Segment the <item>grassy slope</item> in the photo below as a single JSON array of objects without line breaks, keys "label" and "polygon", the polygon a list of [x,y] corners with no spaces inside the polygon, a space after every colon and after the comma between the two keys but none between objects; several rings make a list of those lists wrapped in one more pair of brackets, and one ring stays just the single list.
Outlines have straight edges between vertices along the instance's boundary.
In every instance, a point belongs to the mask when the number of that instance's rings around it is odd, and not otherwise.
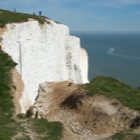
[{"label": "grassy slope", "polygon": [[46,120],[39,119],[36,119],[32,120],[32,128],[38,135],[39,133],[39,138],[37,139],[42,140],[61,140],[63,127],[62,128],[62,124],[59,122],[49,122]]},{"label": "grassy slope", "polygon": [[[14,106],[12,100],[11,92],[11,88],[13,88],[11,82],[12,82],[11,79],[10,70],[16,65],[7,54],[0,50],[0,115],[0,139],[3,140],[10,140],[11,137],[15,135],[19,132],[23,133],[23,137],[22,139],[30,140],[30,139],[28,135],[26,135],[26,131],[28,131],[23,127],[21,121],[17,122],[12,118],[14,109]],[[30,129],[32,129],[32,131],[36,132],[36,134],[40,135],[39,140],[45,140],[43,139],[52,140],[60,140],[60,139],[62,135],[62,124],[58,122],[49,122],[46,120],[39,120],[31,119],[26,122],[26,123],[31,124]],[[24,119],[20,119],[22,120],[23,123],[24,121]]]},{"label": "grassy slope", "polygon": [[26,14],[14,12],[4,10],[0,10],[0,27],[4,27],[7,23],[13,23],[24,22],[28,21],[29,18],[35,19],[35,20],[39,21],[40,24],[42,24],[46,21],[45,20],[46,17],[39,16],[28,14]]},{"label": "grassy slope", "polygon": [[113,140],[140,140],[140,135],[136,134],[129,130],[123,132],[121,132],[117,134],[116,134],[110,139]]},{"label": "grassy slope", "polygon": [[[98,77],[92,80],[91,83],[83,85],[83,88],[87,90],[92,94],[97,95],[103,95],[109,97],[114,98],[118,100],[124,105],[131,108],[136,110],[140,112],[140,88],[134,88],[123,83],[116,79],[110,77],[106,77],[100,76],[102,77]],[[108,140],[140,140],[140,134],[136,134],[131,130],[126,130],[128,131],[121,132],[115,135],[111,138]]]},{"label": "grassy slope", "polygon": [[140,113],[140,88],[134,88],[123,83],[116,79],[109,77],[105,77],[101,76],[103,77],[98,77],[92,80],[90,84],[87,84],[83,85],[84,88],[90,92],[97,95],[104,95],[110,97],[116,98],[117,99],[124,105],[131,108],[139,111]]},{"label": "grassy slope", "polygon": [[[12,101],[12,96],[10,94],[10,84],[8,83],[12,82],[10,80],[10,72],[9,74],[11,67],[12,69],[15,65],[15,63],[11,60],[9,56],[0,50],[0,115],[1,113],[0,118],[0,138],[4,140],[6,140],[14,134],[16,133],[16,130],[10,128],[13,126],[15,126],[14,121],[11,117],[13,112],[13,106],[14,108]],[[5,133],[6,132],[8,133]]]}]

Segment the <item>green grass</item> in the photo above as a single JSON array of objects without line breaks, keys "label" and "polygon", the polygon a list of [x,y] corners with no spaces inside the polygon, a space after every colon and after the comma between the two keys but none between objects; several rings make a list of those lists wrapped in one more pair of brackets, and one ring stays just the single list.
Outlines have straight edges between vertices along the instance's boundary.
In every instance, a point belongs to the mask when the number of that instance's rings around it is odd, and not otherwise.
[{"label": "green grass", "polygon": [[39,134],[40,134],[39,140],[61,140],[63,127],[61,123],[59,122],[48,122],[47,120],[43,119],[36,119],[32,120],[33,122],[33,123],[32,127],[35,132]]},{"label": "green grass", "polygon": [[[7,112],[7,110],[9,111],[9,108],[13,108],[11,99],[12,97],[9,92],[10,91],[10,87],[11,77],[10,72],[11,68],[15,67],[16,63],[14,63],[8,55],[9,54],[4,53],[0,48],[0,101],[2,106],[0,106],[3,111]],[[5,102],[2,101],[7,101],[7,100],[9,101],[5,103]],[[11,111],[9,112],[10,114],[11,112]]]},{"label": "green grass", "polygon": [[4,27],[7,23],[14,23],[27,22],[29,18],[37,20],[40,24],[42,24],[46,21],[44,20],[48,17],[34,15],[21,13],[13,12],[4,10],[0,10],[0,27]]},{"label": "green grass", "polygon": [[123,83],[116,79],[110,77],[106,77],[100,76],[102,77],[98,77],[92,80],[91,83],[81,86],[90,92],[95,95],[104,95],[108,97],[116,98],[118,100],[124,105],[131,108],[139,111],[140,113],[140,88],[134,88]]},{"label": "green grass", "polygon": [[10,72],[11,68],[12,68],[17,64],[15,63],[14,63],[8,55],[1,50],[0,51],[0,111],[2,111],[6,113],[7,114],[11,114],[12,112],[13,104],[11,98],[12,100],[12,97],[10,93],[11,85],[10,86],[11,81],[11,77]]},{"label": "green grass", "polygon": [[138,134],[136,134],[129,130],[126,131],[118,133],[113,136],[112,136],[110,140],[140,140],[140,135]]},{"label": "green grass", "polygon": [[12,117],[14,105],[13,106],[12,97],[10,92],[11,86],[11,78],[10,72],[11,68],[12,68],[17,64],[15,63],[14,63],[8,55],[1,50],[0,51],[0,115],[1,113],[0,118],[0,138],[3,140],[8,140],[12,135],[16,134],[16,129],[12,129],[10,128],[14,128],[15,124],[16,124],[14,120],[10,117]]}]

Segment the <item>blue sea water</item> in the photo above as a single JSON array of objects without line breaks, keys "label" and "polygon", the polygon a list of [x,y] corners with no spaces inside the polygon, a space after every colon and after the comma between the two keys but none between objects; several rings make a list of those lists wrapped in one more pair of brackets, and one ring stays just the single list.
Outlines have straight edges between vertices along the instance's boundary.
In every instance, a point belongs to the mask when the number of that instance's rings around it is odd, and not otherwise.
[{"label": "blue sea water", "polygon": [[74,32],[71,34],[80,37],[81,41],[81,46],[87,50],[89,57],[89,80],[91,80],[96,77],[99,76],[110,76],[118,79],[124,82],[129,85],[136,86],[140,86],[140,33],[102,33],[82,32]]}]

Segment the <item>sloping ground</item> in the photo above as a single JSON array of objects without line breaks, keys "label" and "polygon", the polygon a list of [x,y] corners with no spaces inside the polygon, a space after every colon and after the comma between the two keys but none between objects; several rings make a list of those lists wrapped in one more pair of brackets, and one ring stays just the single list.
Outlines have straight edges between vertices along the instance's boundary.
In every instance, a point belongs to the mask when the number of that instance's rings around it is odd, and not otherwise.
[{"label": "sloping ground", "polygon": [[41,84],[39,90],[39,94],[37,98],[36,103],[28,110],[27,114],[31,117],[48,119],[50,121],[59,121],[63,123],[64,127],[63,140],[72,140],[70,139],[78,140],[76,139],[83,140],[98,140],[105,139],[121,131],[129,129],[132,125],[135,119],[138,115],[138,112],[123,106],[121,103],[116,100],[112,98],[108,98],[102,95],[98,95],[92,94],[84,90],[77,85],[69,82],[67,81],[63,81],[65,82],[47,83]]},{"label": "sloping ground", "polygon": [[62,128],[63,128],[61,123],[57,122],[48,122],[47,120],[31,119],[25,118],[25,116],[20,117],[16,118],[15,117],[16,123],[17,121],[20,125],[20,129],[18,129],[17,133],[11,137],[11,140],[61,140],[62,134]]},{"label": "sloping ground", "polygon": [[94,79],[88,84],[83,85],[82,87],[88,91],[93,94],[100,95],[105,95],[105,96],[114,98],[120,101],[123,105],[131,108],[136,110],[140,112],[140,87],[135,88],[127,85],[124,83],[116,79],[109,77],[105,77],[101,76]]},{"label": "sloping ground", "polygon": [[[12,118],[12,115],[14,106],[12,102],[12,95],[10,93],[10,89],[12,88],[10,84],[11,82],[10,76],[10,71],[15,65],[15,64],[7,54],[5,54],[0,48],[0,115],[0,137],[2,140],[6,140],[12,136],[12,135],[16,133],[16,125],[18,128],[18,126]],[[14,128],[15,126],[15,129],[11,129],[12,127]]]}]

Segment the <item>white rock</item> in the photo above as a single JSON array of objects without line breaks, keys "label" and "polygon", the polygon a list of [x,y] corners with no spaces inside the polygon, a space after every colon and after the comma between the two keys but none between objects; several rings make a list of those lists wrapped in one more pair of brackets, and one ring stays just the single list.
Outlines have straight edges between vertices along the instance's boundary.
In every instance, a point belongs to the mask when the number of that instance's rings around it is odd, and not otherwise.
[{"label": "white rock", "polygon": [[87,72],[88,67],[87,60],[87,55],[83,49],[81,54],[80,42],[79,38],[69,35],[69,30],[67,26],[61,24],[57,24],[50,20],[51,24],[45,23],[44,25],[40,25],[37,21],[33,20],[28,22],[7,24],[7,29],[2,35],[2,49],[10,55],[17,64],[16,68],[21,75],[24,83],[24,90],[23,95],[20,102],[22,108],[22,112],[24,112],[28,109],[24,107],[28,96],[31,106],[35,101],[38,91],[38,87],[40,83],[44,83],[46,81],[52,82],[55,81],[55,82],[67,80],[71,81],[75,83],[88,83]]}]

